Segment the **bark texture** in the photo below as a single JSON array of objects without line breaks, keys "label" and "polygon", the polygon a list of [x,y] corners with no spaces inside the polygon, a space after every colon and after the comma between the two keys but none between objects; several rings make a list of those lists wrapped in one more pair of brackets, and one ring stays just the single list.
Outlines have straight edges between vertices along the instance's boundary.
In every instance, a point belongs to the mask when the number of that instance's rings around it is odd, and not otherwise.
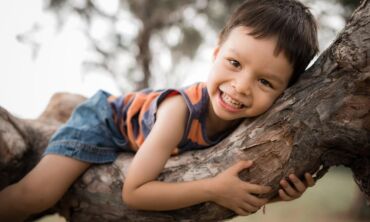
[{"label": "bark texture", "polygon": [[[301,175],[305,172],[314,173],[317,179],[324,175],[329,167],[336,165],[343,165],[352,169],[356,182],[366,197],[370,200],[370,5],[367,0],[362,2],[343,31],[331,47],[322,54],[313,66],[303,76],[296,85],[287,90],[270,111],[255,119],[245,120],[236,131],[220,143],[212,148],[194,152],[188,152],[170,159],[158,180],[173,182],[194,180],[214,176],[227,168],[240,159],[252,159],[255,163],[252,168],[239,174],[241,178],[256,183],[273,186],[274,190],[269,197],[276,195],[279,180],[291,173]],[[113,164],[96,166],[92,167],[76,181],[69,191],[51,211],[57,211],[71,221],[218,221],[234,217],[234,213],[213,203],[205,203],[174,211],[160,212],[147,212],[130,209],[121,202],[121,190],[128,167],[133,158],[132,154],[122,153]],[[67,117],[75,105],[82,101],[82,97],[65,94],[58,94],[51,101],[50,105],[38,120],[23,120],[14,117],[4,110],[0,109],[0,188],[19,180],[38,160],[50,136]]]}]

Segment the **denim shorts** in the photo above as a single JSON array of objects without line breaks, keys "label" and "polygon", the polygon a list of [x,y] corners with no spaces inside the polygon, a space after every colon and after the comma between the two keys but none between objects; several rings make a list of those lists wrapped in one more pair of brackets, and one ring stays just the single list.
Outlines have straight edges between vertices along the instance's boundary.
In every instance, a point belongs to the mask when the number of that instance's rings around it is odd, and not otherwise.
[{"label": "denim shorts", "polygon": [[76,107],[68,121],[60,128],[59,128],[51,138],[47,147],[43,155],[50,154],[56,154],[69,157],[90,163],[109,163],[114,161],[120,152],[124,151],[133,152],[130,148],[128,143],[120,133],[114,123],[112,109],[107,99],[110,95],[109,93],[102,91],[98,91],[95,95]]}]

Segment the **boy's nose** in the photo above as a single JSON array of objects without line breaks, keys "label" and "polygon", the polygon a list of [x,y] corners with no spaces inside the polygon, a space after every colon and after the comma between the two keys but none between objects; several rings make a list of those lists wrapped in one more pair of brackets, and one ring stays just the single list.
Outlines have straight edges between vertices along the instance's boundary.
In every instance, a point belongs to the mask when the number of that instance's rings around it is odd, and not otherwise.
[{"label": "boy's nose", "polygon": [[247,96],[250,96],[251,94],[251,92],[252,82],[250,78],[239,78],[234,81],[234,85],[233,86],[236,91],[240,94]]}]

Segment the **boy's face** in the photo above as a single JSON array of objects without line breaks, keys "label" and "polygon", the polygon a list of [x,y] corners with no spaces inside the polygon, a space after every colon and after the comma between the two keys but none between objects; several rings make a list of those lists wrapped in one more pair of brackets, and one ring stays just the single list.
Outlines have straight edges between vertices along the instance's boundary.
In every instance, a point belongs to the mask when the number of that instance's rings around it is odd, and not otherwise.
[{"label": "boy's face", "polygon": [[233,120],[241,118],[258,116],[268,110],[277,98],[282,94],[288,83],[294,69],[282,51],[277,55],[273,55],[277,42],[277,38],[265,38],[257,39],[248,34],[252,29],[247,27],[240,26],[233,29],[226,40],[214,50],[214,63],[209,76],[207,84],[207,88],[214,113],[223,120]]}]

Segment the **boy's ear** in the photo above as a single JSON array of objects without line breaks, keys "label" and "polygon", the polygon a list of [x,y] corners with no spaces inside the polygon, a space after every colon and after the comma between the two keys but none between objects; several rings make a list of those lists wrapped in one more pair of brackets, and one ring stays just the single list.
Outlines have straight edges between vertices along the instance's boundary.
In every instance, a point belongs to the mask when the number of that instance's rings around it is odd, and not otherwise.
[{"label": "boy's ear", "polygon": [[214,48],[213,53],[213,61],[215,61],[220,49],[220,46],[218,45]]}]

